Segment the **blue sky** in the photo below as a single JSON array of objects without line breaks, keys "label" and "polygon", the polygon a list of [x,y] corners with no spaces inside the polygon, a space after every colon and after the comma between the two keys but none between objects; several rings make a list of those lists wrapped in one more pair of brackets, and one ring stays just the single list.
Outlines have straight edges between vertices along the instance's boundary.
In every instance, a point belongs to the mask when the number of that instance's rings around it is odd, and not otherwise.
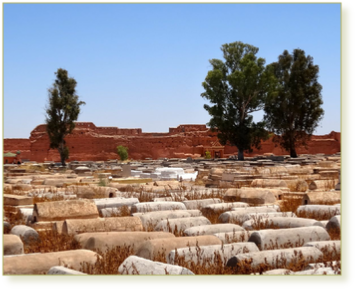
[{"label": "blue sky", "polygon": [[[116,126],[120,128],[142,128],[144,132],[168,132],[168,128],[184,124],[206,124],[211,118],[202,106],[208,102],[200,96],[203,91],[202,83],[210,69],[209,59],[216,58],[222,59],[221,44],[237,41],[248,43],[259,48],[258,56],[266,59],[266,64],[276,61],[279,55],[286,49],[291,52],[296,48],[302,49],[314,58],[314,64],[319,65],[319,81],[322,86],[324,117],[315,133],[321,135],[340,130],[340,4],[4,4],[3,36],[4,46],[4,138],[28,138],[34,128],[45,121],[45,107],[48,97],[47,90],[53,85],[57,68],[64,68],[78,81],[77,93],[86,103],[77,121],[90,121],[99,126]],[[254,115],[255,120],[259,120],[264,112],[259,112]]]}]

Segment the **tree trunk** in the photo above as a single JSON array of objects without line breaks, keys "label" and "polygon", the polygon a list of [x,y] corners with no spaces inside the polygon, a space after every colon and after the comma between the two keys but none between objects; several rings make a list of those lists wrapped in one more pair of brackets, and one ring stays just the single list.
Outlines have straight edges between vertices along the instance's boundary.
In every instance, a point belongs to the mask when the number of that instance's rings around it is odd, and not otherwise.
[{"label": "tree trunk", "polygon": [[238,148],[238,159],[239,161],[243,161],[244,159],[244,154],[242,149]]},{"label": "tree trunk", "polygon": [[291,148],[290,149],[290,157],[293,158],[297,158],[298,157],[296,152],[294,144],[293,144]]},{"label": "tree trunk", "polygon": [[60,144],[59,148],[58,146],[59,155],[60,153],[61,162],[62,166],[66,166],[65,159],[66,158],[65,147],[63,140]]}]

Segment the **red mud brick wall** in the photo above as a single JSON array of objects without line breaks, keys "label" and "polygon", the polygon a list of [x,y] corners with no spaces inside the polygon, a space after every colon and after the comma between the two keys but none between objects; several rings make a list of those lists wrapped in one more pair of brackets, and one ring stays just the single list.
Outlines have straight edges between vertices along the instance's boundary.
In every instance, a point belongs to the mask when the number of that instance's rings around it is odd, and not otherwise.
[{"label": "red mud brick wall", "polygon": [[[148,158],[156,159],[162,157],[172,158],[199,157],[204,155],[204,147],[208,147],[213,142],[217,140],[216,133],[211,132],[205,125],[181,125],[176,128],[169,128],[169,133],[142,133],[142,129],[123,129],[115,127],[96,127],[92,122],[77,122],[75,128],[72,133],[66,137],[66,144],[69,149],[70,161],[76,160],[79,161],[89,160],[96,161],[112,159],[119,159],[116,149],[117,146],[122,145],[128,147],[129,157],[136,160]],[[4,152],[14,152],[21,150],[21,158],[29,159],[33,161],[41,162],[46,161],[60,161],[58,150],[49,149],[49,140],[46,131],[46,126],[42,124],[38,126],[32,131],[29,139],[4,139]],[[340,133],[332,132],[330,134],[321,136],[313,136],[309,144],[308,149],[302,148],[297,148],[297,154],[302,154],[307,153],[314,154],[318,153],[333,154],[340,151]],[[246,154],[246,156],[260,155],[264,153],[272,153],[276,155],[284,155],[289,153],[274,145],[271,139],[262,143],[261,150],[255,150],[250,154]],[[236,153],[237,149],[235,147],[225,146],[225,157]]]}]

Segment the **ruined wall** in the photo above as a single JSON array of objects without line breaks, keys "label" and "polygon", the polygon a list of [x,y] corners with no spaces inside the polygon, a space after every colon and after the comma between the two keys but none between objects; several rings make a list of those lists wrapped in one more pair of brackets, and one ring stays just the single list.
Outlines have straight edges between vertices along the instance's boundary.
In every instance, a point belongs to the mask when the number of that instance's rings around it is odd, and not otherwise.
[{"label": "ruined wall", "polygon": [[19,150],[21,152],[19,156],[19,158],[24,159],[30,159],[31,144],[29,139],[19,138],[7,138],[9,139],[4,139],[4,153],[11,152],[11,153],[15,153]]},{"label": "ruined wall", "polygon": [[[311,140],[307,143],[307,147],[299,146],[296,148],[297,154],[316,154],[321,153],[328,154],[332,154],[340,152],[341,148],[340,143],[341,137],[339,132],[332,132],[326,135],[312,135]],[[289,155],[289,152],[283,149],[278,145],[272,141],[272,137],[269,140],[261,142],[261,147],[258,151],[255,147],[252,153],[245,153],[246,158],[248,156],[262,155],[265,153],[272,153],[275,155]],[[237,154],[237,147],[225,146],[225,155]]]},{"label": "ruined wall", "polygon": [[[197,157],[203,156],[204,152],[204,147],[210,147],[211,143],[217,140],[216,133],[212,132],[204,125],[181,125],[176,128],[169,128],[169,133],[142,133],[142,129],[122,129],[115,127],[96,127],[92,122],[77,122],[75,128],[72,133],[65,138],[69,149],[70,158],[69,161],[76,160],[80,161],[85,160],[91,160],[95,161],[111,159],[118,159],[118,155],[116,151],[117,146],[122,145],[129,148],[129,158],[136,159],[140,159],[151,158],[156,159],[162,157],[172,158]],[[60,161],[58,150],[49,149],[49,141],[45,125],[39,125],[32,131],[29,139],[4,139],[4,152],[12,152],[21,151],[22,158],[28,159],[39,162],[48,161]],[[309,153],[314,154],[319,153],[332,154],[340,151],[340,133],[332,132],[330,134],[322,136],[314,136],[310,142],[308,149],[302,148],[297,148],[297,154]],[[248,156],[260,155],[264,153],[272,153],[276,155],[283,155],[289,153],[274,145],[271,139],[262,143],[261,149],[245,155]],[[225,146],[225,157],[236,153],[237,147]]]}]

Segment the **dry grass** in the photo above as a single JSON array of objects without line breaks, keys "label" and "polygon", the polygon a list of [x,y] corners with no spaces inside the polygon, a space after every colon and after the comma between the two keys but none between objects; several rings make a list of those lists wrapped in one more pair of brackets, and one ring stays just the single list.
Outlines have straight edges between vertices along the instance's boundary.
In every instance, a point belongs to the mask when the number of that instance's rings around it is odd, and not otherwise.
[{"label": "dry grass", "polygon": [[155,228],[158,223],[159,222],[155,222],[155,224],[151,219],[147,224],[147,226],[143,226],[144,231],[151,232],[153,232]]},{"label": "dry grass", "polygon": [[328,220],[332,218],[334,216],[338,214],[339,214],[338,210],[329,210],[328,212],[320,211],[322,210],[316,211],[308,211],[302,210],[295,214],[300,218],[303,218],[314,219],[319,221]]},{"label": "dry grass", "polygon": [[294,243],[293,243],[290,241],[287,242],[283,244],[279,244],[277,241],[277,239],[274,241],[270,240],[269,243],[270,244],[264,244],[263,250],[266,251],[266,250],[270,250],[285,249],[302,247],[304,244],[304,239],[300,239],[300,238]]},{"label": "dry grass", "polygon": [[93,250],[98,254],[96,264],[92,265],[86,262],[81,263],[80,271],[88,274],[95,275],[118,275],[118,269],[125,259],[134,254],[133,247],[125,245],[123,246],[118,246],[111,248],[107,248],[104,252],[98,249]]},{"label": "dry grass", "polygon": [[53,252],[73,250],[81,248],[79,243],[74,240],[74,235],[61,234],[55,231],[51,230],[44,231],[38,231],[39,237],[39,241],[32,241],[29,245],[25,245],[24,250],[25,254],[34,253],[42,253]]},{"label": "dry grass", "polygon": [[341,240],[341,234],[340,229],[336,228],[333,228],[329,230],[328,233],[332,241],[333,240]]},{"label": "dry grass", "polygon": [[[265,262],[253,267],[252,265],[252,259],[247,259],[240,262],[235,267],[226,267],[227,259],[222,256],[217,250],[212,258],[203,257],[203,252],[197,243],[195,247],[198,262],[194,262],[190,260],[186,260],[184,256],[178,254],[176,248],[174,264],[188,269],[197,275],[241,275],[262,274],[266,271],[281,268],[295,272],[305,270],[310,263],[322,263],[326,266],[330,266],[330,261],[337,261],[336,265],[332,266],[336,274],[340,274],[340,254],[337,253],[336,248],[331,249],[326,247],[320,250],[325,254],[321,259],[314,260],[310,257],[304,257],[300,250],[295,249],[294,256],[289,263],[284,255],[276,256],[272,263]],[[88,274],[101,275],[118,275],[118,269],[125,259],[134,254],[133,249],[129,246],[124,245],[123,247],[118,246],[104,251],[96,250],[98,257],[94,266],[87,263],[82,263],[80,271]],[[153,261],[167,263],[166,258],[165,249],[163,248],[154,256]],[[248,253],[247,247],[241,253]],[[136,270],[136,274],[141,274]],[[165,274],[169,274],[167,270]]]},{"label": "dry grass", "polygon": [[256,231],[266,229],[277,229],[281,228],[279,227],[272,222],[272,221],[268,219],[268,214],[264,215],[266,216],[260,216],[252,215],[252,225],[251,223],[252,230]]},{"label": "dry grass", "polygon": [[283,254],[275,258],[272,263],[268,263],[265,259],[265,262],[255,267],[251,267],[252,259],[241,261],[236,268],[238,268],[238,274],[262,274],[266,271],[276,269],[286,269],[294,272],[301,271],[305,270],[310,263],[322,263],[326,265],[332,260],[336,260],[337,264],[332,268],[336,274],[340,274],[340,255],[336,251],[336,249],[330,249],[326,248],[322,250],[323,252],[323,257],[317,260],[312,259],[312,257],[307,257],[303,256],[302,252],[295,248],[294,256],[289,263]]},{"label": "dry grass", "polygon": [[174,228],[172,227],[171,226],[168,219],[167,220],[167,226],[168,232],[173,234],[177,237],[181,237],[185,236],[184,231],[183,229],[179,229],[179,231],[177,226],[176,224]]},{"label": "dry grass", "polygon": [[[176,248],[175,251],[174,265],[178,265],[185,268],[191,270],[194,274],[199,275],[219,275],[234,274],[238,274],[234,268],[226,267],[225,266],[228,260],[228,259],[224,257],[217,251],[214,252],[214,256],[210,258],[203,256],[203,250],[199,247],[198,242],[195,247],[196,249],[197,262],[190,260],[186,261],[185,257],[182,255],[178,255]],[[242,253],[248,253],[248,250],[245,246]],[[189,251],[191,251],[191,247],[189,247]]]},{"label": "dry grass", "polygon": [[231,211],[232,208],[228,208],[230,209],[223,209],[215,211],[206,209],[201,209],[202,215],[208,219],[211,223],[212,224],[219,224],[219,223],[218,219],[221,214],[227,211]]},{"label": "dry grass", "polygon": [[92,199],[108,198],[108,195],[106,193],[106,188],[102,186],[93,186],[89,188],[93,191]]},{"label": "dry grass", "polygon": [[237,231],[233,230],[233,236],[231,237],[227,234],[225,234],[225,243],[227,244],[243,242],[248,242],[248,240],[251,235],[252,234],[248,231],[250,230],[242,231]]},{"label": "dry grass", "polygon": [[4,206],[4,216],[7,220],[10,223],[11,227],[18,225],[25,225],[26,223],[25,217],[23,215],[18,208],[10,206]]},{"label": "dry grass", "polygon": [[301,198],[297,198],[291,197],[289,198],[285,196],[283,196],[283,198],[281,202],[279,203],[280,211],[283,212],[291,212],[295,213],[299,206],[303,204],[303,200]]}]

